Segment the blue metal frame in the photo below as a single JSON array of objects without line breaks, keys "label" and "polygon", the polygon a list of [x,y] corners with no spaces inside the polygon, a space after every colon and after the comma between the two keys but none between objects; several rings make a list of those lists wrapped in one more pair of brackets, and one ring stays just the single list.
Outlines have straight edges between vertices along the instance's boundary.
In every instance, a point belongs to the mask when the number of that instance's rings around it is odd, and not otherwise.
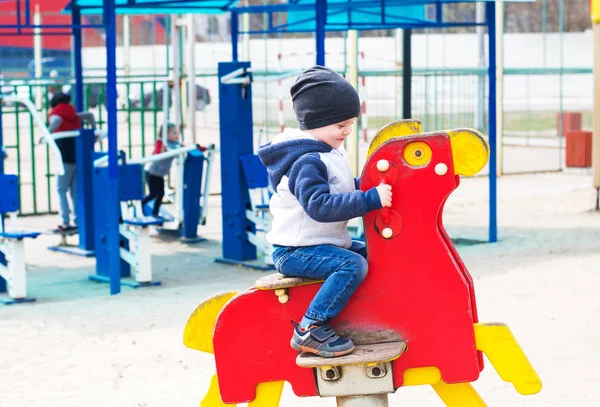
[{"label": "blue metal frame", "polygon": [[[488,241],[492,243],[498,241],[497,208],[497,178],[496,169],[497,165],[496,92],[496,46],[495,1],[491,0],[486,1],[486,19],[485,23],[467,22],[444,22],[443,13],[443,5],[447,3],[453,3],[476,2],[472,1],[448,0],[379,0],[378,2],[365,0],[329,3],[325,0],[313,0],[309,3],[302,4],[300,0],[289,0],[287,4],[274,4],[259,6],[234,7],[230,10],[236,14],[253,13],[262,13],[268,15],[269,29],[263,30],[239,31],[248,34],[290,32],[315,32],[316,42],[316,64],[325,65],[325,31],[345,31],[349,29],[378,29],[401,28],[408,29],[477,26],[488,26],[489,56],[488,72],[489,82],[488,107],[489,123],[489,131],[488,138],[490,146],[489,177],[489,232]],[[435,21],[429,20],[398,23],[390,23],[385,21],[385,10],[387,6],[406,6],[409,5],[435,5]],[[328,13],[349,12],[361,8],[371,8],[381,6],[381,24],[369,24],[351,23],[346,26],[327,23]],[[273,14],[301,10],[308,11],[315,11],[316,30],[294,29],[292,24],[273,25]],[[526,3],[532,0],[521,0]]]},{"label": "blue metal frame", "polygon": [[[309,18],[291,23],[273,25],[273,15],[278,13],[315,10],[319,14],[325,7],[327,11],[324,19],[327,31],[346,31],[350,29],[365,30],[402,28],[431,28],[477,26],[485,25],[484,23],[468,22],[444,22],[442,4],[454,2],[460,3],[465,1],[451,1],[407,0],[351,1],[344,3],[338,2],[332,3],[325,0],[313,0],[314,3],[303,3],[290,1],[286,4],[274,4],[259,6],[233,7],[230,11],[240,13],[260,13],[266,14],[270,26],[265,30],[255,30],[241,31],[241,33],[252,34],[287,32],[315,32],[315,30],[294,27],[314,20]],[[426,5],[436,5],[436,22],[425,18],[419,19],[386,13],[386,10],[394,7]],[[327,17],[345,13],[349,14],[353,11],[359,11],[364,14],[380,15],[380,22],[372,23],[350,22],[349,24],[327,23]],[[391,17],[406,19],[402,22],[385,21]],[[379,12],[369,10],[376,7],[381,7]],[[318,25],[320,17],[315,16],[315,20]]]},{"label": "blue metal frame", "polygon": [[[43,35],[74,35],[76,47],[74,58],[76,77],[76,101],[78,108],[83,101],[81,58],[81,28],[104,28],[106,33],[107,65],[107,92],[108,150],[109,160],[106,197],[108,202],[118,202],[118,169],[116,107],[116,21],[117,6],[115,0],[105,0],[102,5],[103,24],[81,25],[81,13],[91,11],[94,7],[73,7],[73,1],[69,8],[73,13],[72,25],[30,25],[29,0],[25,0],[25,24],[21,24],[21,18],[13,25],[0,25],[0,29],[15,29],[20,35],[33,35],[28,30],[41,27]],[[443,23],[442,3],[458,3],[462,1],[393,0],[381,1],[382,11],[382,24],[373,25],[351,24],[351,28],[361,29],[390,28],[418,28],[481,25],[476,23]],[[280,28],[272,25],[272,14],[297,9],[316,10],[317,63],[325,64],[325,31],[346,31],[349,27],[327,27],[327,11],[349,11],[361,7],[373,6],[373,1],[360,1],[344,3],[329,3],[325,0],[317,0],[312,4],[303,4],[299,1],[291,1],[287,4],[231,8],[237,1],[231,0],[217,11],[231,10],[233,19],[237,19],[239,13],[269,13],[270,30],[263,30],[259,32],[281,32]],[[490,46],[489,76],[490,82],[489,103],[490,181],[490,219],[489,242],[497,241],[496,194],[496,120],[495,113],[496,105],[495,15],[494,2],[488,2],[486,6]],[[237,192],[232,200],[225,200],[227,193],[223,188],[224,214],[227,206],[234,205],[224,218],[224,242],[229,232],[233,240],[240,240],[240,246],[235,248],[236,257],[255,258],[255,249],[241,235],[249,225],[243,222],[246,202],[243,198],[247,192],[242,176],[239,183],[227,177],[229,187],[235,185]],[[395,24],[385,22],[385,6],[436,4],[436,23],[416,22]],[[131,13],[149,8],[159,13],[176,5],[183,10],[204,12],[204,8],[197,4],[191,7],[192,1],[174,0],[146,3],[130,0],[128,4],[118,5]],[[223,158],[224,163],[230,160],[237,163],[240,155],[252,152],[252,140],[242,140],[248,126],[245,119],[230,124],[230,134],[242,144],[232,149],[231,155]],[[111,248],[119,248],[118,205],[108,205],[108,241]],[[110,278],[111,295],[120,293],[120,258],[118,250],[112,250],[108,253],[111,273]],[[241,85],[227,85],[238,94],[234,97],[239,117],[247,118],[249,112],[251,130],[251,103],[239,95],[244,94],[251,101],[250,87],[240,91]],[[239,30],[237,24],[232,30],[232,60],[238,60],[237,46]],[[232,63],[220,70],[220,76],[244,64]],[[45,32],[58,29],[69,30],[60,32]],[[21,14],[20,3],[17,1],[19,17]],[[230,108],[226,115],[234,116]],[[238,222],[242,222],[234,228],[229,227]],[[228,135],[225,142],[231,142]],[[247,143],[250,149],[246,151]],[[236,164],[235,169],[240,170]]]},{"label": "blue metal frame", "polygon": [[325,27],[327,20],[327,0],[316,0],[315,6],[316,10],[316,64],[324,66],[325,64]]},{"label": "blue metal frame", "polygon": [[221,262],[242,264],[247,260],[256,259],[256,248],[247,240],[247,230],[254,231],[255,227],[253,223],[248,221],[246,217],[246,211],[250,206],[250,200],[247,183],[243,171],[240,159],[243,155],[253,154],[252,111],[252,94],[251,85],[241,84],[221,84],[221,78],[226,75],[241,68],[250,69],[250,62],[231,62],[218,64],[219,90],[221,165],[222,205],[222,231],[223,235],[222,252],[223,258],[216,261]]},{"label": "blue metal frame", "polygon": [[[2,103],[0,103],[0,176],[4,175],[4,165],[3,163],[4,159],[3,152],[3,131],[2,108]],[[6,281],[0,277],[0,292],[6,291],[7,287]],[[5,265],[7,264],[5,254],[0,250],[0,264]],[[0,212],[0,225],[3,231],[4,229],[4,214]]]},{"label": "blue metal frame", "polygon": [[[329,25],[326,26],[326,32],[333,32],[348,31],[349,29],[362,30],[389,29],[395,29],[399,28],[404,29],[444,28],[459,27],[470,27],[485,26],[485,23],[424,23],[414,22],[416,23],[394,24],[385,24],[379,25],[375,29],[371,25],[367,26],[359,24],[354,24],[348,27],[332,27]],[[289,24],[284,24],[282,25],[270,25],[271,29],[259,30],[250,30],[246,31],[240,30],[239,34],[259,34],[288,33],[314,33],[316,30],[308,29],[282,29],[293,25]]]},{"label": "blue metal frame", "polygon": [[231,33],[232,56],[232,61],[237,63],[238,59],[238,43],[239,27],[238,12],[231,12],[231,23],[230,25],[231,29]]},{"label": "blue metal frame", "polygon": [[[203,171],[205,159],[204,154],[198,150],[193,150],[188,153],[184,162],[183,181],[184,188],[183,191],[183,217],[181,233],[182,241],[186,243],[197,243],[206,241],[205,238],[198,236],[198,225],[200,220],[201,212],[200,202],[202,189]],[[205,202],[202,204],[206,205],[209,203]]]},{"label": "blue metal frame", "polygon": [[[82,57],[82,45],[81,28],[105,29],[106,38],[106,99],[108,139],[108,155],[107,182],[100,186],[105,190],[101,197],[105,199],[101,203],[106,205],[105,217],[106,241],[109,249],[102,260],[108,262],[110,289],[112,295],[120,292],[122,266],[119,251],[120,246],[118,193],[119,175],[117,143],[116,86],[116,23],[117,5],[115,0],[99,1],[96,7],[79,7],[73,0],[66,9],[72,14],[71,24],[31,24],[30,0],[25,0],[23,12],[21,2],[17,2],[17,18],[15,24],[0,25],[3,31],[0,36],[17,35],[34,35],[33,29],[40,28],[42,35],[72,35],[74,39],[73,67],[75,74],[75,103],[78,110],[83,110],[84,104]],[[166,9],[173,13],[173,6],[192,12],[222,12],[227,10],[237,2],[237,0],[225,0],[222,7],[208,6],[203,8],[198,1],[174,0],[166,0],[158,2],[148,2],[129,0],[127,4],[119,4],[118,9],[126,9],[124,13],[134,13],[142,9],[147,13],[164,13]],[[82,13],[94,11],[102,12],[103,18],[102,24],[81,24]],[[80,226],[80,236],[87,247],[94,247],[94,226]],[[79,205],[85,212],[80,218],[86,225],[93,216],[88,216],[92,209],[92,205]],[[86,151],[91,137],[80,137],[78,151],[82,150]],[[84,165],[77,165],[83,170],[92,171],[91,162]],[[0,149],[2,145],[1,114],[0,109]],[[87,163],[87,153],[77,155],[85,157]],[[86,188],[91,188],[90,182],[86,182]],[[0,171],[4,168],[0,159]],[[193,229],[193,225],[189,225],[188,229]]]},{"label": "blue metal frame", "polygon": [[3,130],[2,109],[2,103],[0,103],[0,175],[5,173],[4,172],[4,168],[3,159],[4,161],[3,152]]},{"label": "blue metal frame", "polygon": [[489,232],[488,241],[491,243],[497,242],[498,238],[497,225],[497,148],[496,144],[497,140],[497,122],[496,111],[497,107],[496,82],[497,78],[496,73],[497,66],[496,51],[496,21],[495,2],[486,3],[486,20],[488,27],[488,55],[489,57],[488,70],[489,92],[488,97],[488,114],[489,118],[488,131],[488,139],[490,147],[489,174]]},{"label": "blue metal frame", "polygon": [[83,45],[81,28],[79,28],[81,21],[81,14],[79,8],[73,8],[71,17],[74,28],[73,31],[73,69],[75,76],[75,105],[78,112],[84,111],[84,94],[83,77],[82,54]]},{"label": "blue metal frame", "polygon": [[[116,12],[127,14],[136,14],[140,13],[149,14],[168,14],[191,13],[207,13],[205,12],[220,13],[227,12],[238,0],[224,0],[220,2],[213,0],[165,0],[161,1],[130,0],[126,3],[115,4]],[[76,0],[72,0],[64,9],[68,11],[78,6],[84,13],[91,14],[97,14],[103,6],[103,1],[99,0],[90,4],[81,4]],[[214,4],[219,2],[219,6]],[[203,3],[209,3],[205,6]]]},{"label": "blue metal frame", "polygon": [[[118,165],[117,124],[117,106],[116,49],[117,32],[116,27],[116,13],[115,0],[104,0],[103,16],[105,27],[106,49],[106,71],[107,75],[106,86],[106,98],[108,141],[108,179],[106,195],[108,203],[118,203],[118,182],[119,178]],[[108,229],[107,234],[108,244],[113,250],[109,250],[110,290],[111,295],[118,294],[120,290],[120,251],[113,249],[120,247],[119,221],[118,204],[108,204],[107,209],[107,221]]]}]

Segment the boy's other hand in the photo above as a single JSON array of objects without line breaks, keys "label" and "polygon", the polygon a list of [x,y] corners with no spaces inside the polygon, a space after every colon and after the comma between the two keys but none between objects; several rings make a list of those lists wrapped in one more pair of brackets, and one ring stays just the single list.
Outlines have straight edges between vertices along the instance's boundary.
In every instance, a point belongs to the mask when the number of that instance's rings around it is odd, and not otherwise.
[{"label": "boy's other hand", "polygon": [[389,185],[383,183],[376,187],[377,192],[378,192],[382,207],[391,207],[392,201],[392,187]]}]

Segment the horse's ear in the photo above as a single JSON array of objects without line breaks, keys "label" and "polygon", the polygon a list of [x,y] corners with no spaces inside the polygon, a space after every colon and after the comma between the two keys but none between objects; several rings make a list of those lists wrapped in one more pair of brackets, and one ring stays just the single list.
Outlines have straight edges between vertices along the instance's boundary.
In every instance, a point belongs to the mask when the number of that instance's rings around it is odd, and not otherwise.
[{"label": "horse's ear", "polygon": [[420,121],[412,119],[406,119],[393,122],[386,125],[379,130],[371,142],[367,154],[367,158],[371,156],[374,151],[381,145],[387,141],[396,138],[409,136],[422,133],[422,126]]},{"label": "horse's ear", "polygon": [[445,131],[450,136],[454,167],[454,171],[456,175],[471,176],[476,174],[484,168],[488,161],[489,157],[489,145],[482,135],[477,130],[464,128],[466,129],[456,129]]}]

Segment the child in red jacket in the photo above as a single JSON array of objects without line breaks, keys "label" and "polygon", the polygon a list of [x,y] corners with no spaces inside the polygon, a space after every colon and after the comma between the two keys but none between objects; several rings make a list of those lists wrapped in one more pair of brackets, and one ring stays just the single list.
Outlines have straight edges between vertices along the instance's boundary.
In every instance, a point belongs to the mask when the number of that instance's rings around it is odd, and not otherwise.
[{"label": "child in red jacket", "polygon": [[[75,168],[76,158],[74,137],[57,139],[56,143],[61,153],[64,169],[64,175],[57,175],[57,188],[60,206],[60,215],[63,223],[57,227],[57,232],[74,231],[77,227],[76,200],[76,185]],[[64,93],[59,92],[54,95],[51,100],[51,110],[48,117],[48,127],[51,133],[79,130],[82,126],[82,121],[87,121],[94,128],[96,124],[93,114],[88,112],[82,113],[77,113],[74,107],[70,104],[71,100],[70,96]],[[73,209],[73,225],[71,225],[71,211],[67,197],[69,191],[71,196],[71,201]]]}]

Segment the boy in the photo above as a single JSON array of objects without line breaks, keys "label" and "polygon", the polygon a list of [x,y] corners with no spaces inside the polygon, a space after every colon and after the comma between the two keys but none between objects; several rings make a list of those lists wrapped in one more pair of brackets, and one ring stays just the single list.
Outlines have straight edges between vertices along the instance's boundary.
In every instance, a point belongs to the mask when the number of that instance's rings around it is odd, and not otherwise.
[{"label": "boy", "polygon": [[349,220],[385,206],[391,206],[391,186],[383,184],[366,192],[357,190],[358,180],[353,177],[347,154],[342,145],[360,111],[359,97],[353,87],[342,77],[328,68],[315,66],[300,75],[291,89],[292,100],[300,130],[287,129],[270,143],[260,148],[257,154],[268,170],[270,181],[276,192],[270,200],[270,209],[273,216],[272,228],[266,238],[274,247],[273,260],[278,271],[283,275],[326,280],[315,296],[300,323],[294,323],[294,331],[291,343],[292,348],[326,357],[340,356],[353,352],[354,346],[350,339],[338,336],[327,323],[338,315],[367,274],[366,248],[364,243],[351,240],[346,227]]},{"label": "boy", "polygon": [[[55,230],[58,232],[68,232],[77,230],[76,199],[76,183],[75,168],[76,160],[75,145],[76,141],[74,137],[57,139],[56,143],[61,153],[64,169],[64,175],[57,175],[57,189],[59,197],[60,209],[60,215],[62,219],[62,224]],[[70,96],[64,93],[60,92],[53,95],[51,102],[51,110],[48,116],[48,128],[51,133],[78,130],[82,128],[82,121],[87,121],[95,129],[96,123],[93,114],[88,112],[82,113],[77,113],[74,107],[70,104],[71,100]],[[67,196],[67,192],[70,192],[73,209],[73,227],[70,222],[71,212]]]}]

